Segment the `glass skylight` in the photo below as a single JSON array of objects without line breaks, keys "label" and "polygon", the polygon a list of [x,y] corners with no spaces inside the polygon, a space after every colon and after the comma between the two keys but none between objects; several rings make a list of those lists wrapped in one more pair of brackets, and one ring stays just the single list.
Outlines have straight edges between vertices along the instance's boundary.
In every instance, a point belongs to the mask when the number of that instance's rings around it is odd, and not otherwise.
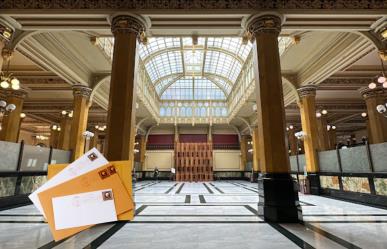
[{"label": "glass skylight", "polygon": [[[138,44],[138,52],[147,74],[161,100],[226,100],[238,78],[247,59],[251,52],[252,47],[251,43],[242,44],[242,38],[238,37],[150,37],[147,44]],[[108,55],[112,56],[112,50],[114,42],[114,38],[99,38],[98,42]],[[291,43],[290,37],[279,37],[279,51],[281,55]]]},{"label": "glass skylight", "polygon": [[170,100],[175,99],[183,100],[214,99],[218,100],[227,98],[241,71],[244,62],[250,53],[252,46],[250,43],[246,44],[242,44],[242,39],[238,37],[198,37],[196,41],[191,37],[160,37],[156,38],[149,38],[148,43],[139,45],[139,54],[142,61],[144,62],[145,68],[161,100],[166,99]]},{"label": "glass skylight", "polygon": [[221,90],[218,86],[208,79],[200,76],[196,77],[186,76],[179,79],[169,86],[165,91],[160,93],[161,100],[222,100],[226,100],[226,93]]}]

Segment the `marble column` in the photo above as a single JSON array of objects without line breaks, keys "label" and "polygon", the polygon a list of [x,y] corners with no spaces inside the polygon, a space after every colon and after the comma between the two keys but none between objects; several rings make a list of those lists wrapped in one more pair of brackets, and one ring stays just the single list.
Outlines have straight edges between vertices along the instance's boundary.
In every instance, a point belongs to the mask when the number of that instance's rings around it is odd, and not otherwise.
[{"label": "marble column", "polygon": [[20,115],[22,111],[24,100],[27,94],[24,90],[6,90],[5,93],[7,105],[12,104],[16,105],[16,109],[10,112],[3,116],[2,121],[2,129],[0,132],[0,140],[3,141],[13,142],[18,143],[18,138],[20,126],[21,119]]},{"label": "marble column", "polygon": [[246,135],[242,135],[240,145],[240,157],[241,159],[240,170],[243,171],[245,170],[247,161],[247,137]]},{"label": "marble column", "polygon": [[59,134],[61,133],[57,130],[55,130],[51,129],[50,132],[50,146],[55,149],[58,148]]},{"label": "marble column", "polygon": [[145,30],[145,25],[141,17],[132,15],[126,15],[124,16],[116,16],[112,18],[111,28],[115,40],[114,45],[109,99],[107,128],[106,155],[108,160],[112,161],[117,160],[125,160],[134,161],[133,145],[132,143],[136,134],[135,128],[136,94],[136,82],[137,62],[138,56],[136,53],[136,46],[140,33]]},{"label": "marble column", "polygon": [[73,114],[71,127],[70,138],[70,148],[72,151],[72,161],[78,158],[84,154],[85,144],[85,139],[82,134],[86,131],[87,125],[88,114],[90,105],[89,100],[92,90],[84,85],[73,85],[73,94],[74,98],[73,103]]},{"label": "marble column", "polygon": [[[317,152],[319,141],[319,137],[317,123],[315,103],[316,87],[312,85],[308,85],[298,89],[298,93],[301,100],[298,103],[300,110],[302,129],[305,135],[303,139],[304,145],[306,169],[308,173],[308,179],[310,183],[310,190],[312,194],[319,194],[319,185],[320,187],[319,176],[316,174],[319,172],[318,157],[318,152]],[[304,168],[304,165],[300,165],[301,168]]]},{"label": "marble column", "polygon": [[327,149],[332,150],[336,149],[336,142],[337,144],[336,140],[337,138],[336,134],[336,130],[331,128],[328,132],[329,142],[329,148]]},{"label": "marble column", "polygon": [[2,70],[2,68],[4,60],[2,53],[5,46],[5,40],[0,37],[0,54],[1,52],[0,61],[0,73]]},{"label": "marble column", "polygon": [[92,130],[92,131],[94,134],[94,135],[90,140],[89,149],[96,148],[97,148],[99,137],[100,130],[94,127]]},{"label": "marble column", "polygon": [[209,143],[212,143],[212,125],[209,125],[208,129],[207,140]]},{"label": "marble column", "polygon": [[295,136],[295,129],[293,128],[289,128],[288,132],[287,130],[288,138],[288,142],[290,151],[290,155],[296,155],[297,153],[297,138]]},{"label": "marble column", "polygon": [[146,146],[145,135],[141,135],[139,140],[139,144],[140,162],[141,168],[144,172],[145,168],[145,162]]},{"label": "marble column", "polygon": [[286,133],[285,128],[285,114],[279,50],[278,47],[278,38],[283,20],[281,16],[275,14],[254,15],[246,21],[247,30],[251,33],[254,40],[253,46],[254,50],[255,72],[255,91],[258,117],[257,119],[259,142],[259,150],[253,153],[259,153],[260,165],[261,171],[264,175],[258,180],[259,196],[258,213],[263,216],[265,220],[277,222],[297,222],[302,219],[301,208],[298,201],[298,194],[297,187],[290,174],[290,166],[285,138]]},{"label": "marble column", "polygon": [[387,142],[387,118],[383,117],[383,115],[377,112],[376,108],[378,104],[383,104],[386,102],[387,94],[387,90],[379,87],[374,89],[365,88],[360,90],[361,93],[366,103],[367,109],[368,118],[369,132],[369,141],[373,143],[380,143]]},{"label": "marble column", "polygon": [[329,137],[327,129],[327,122],[326,115],[323,115],[323,113],[320,117],[316,117],[317,119],[318,140],[318,150],[321,151],[325,151],[329,149]]},{"label": "marble column", "polygon": [[[253,127],[252,137],[253,157],[253,169],[254,173],[260,171],[259,164],[259,158],[260,154],[259,149],[259,133],[257,125],[256,127]],[[256,177],[257,176],[254,176],[254,180]]]},{"label": "marble column", "polygon": [[58,141],[58,149],[65,150],[70,150],[70,136],[71,130],[72,118],[70,117],[66,114],[61,116],[60,123],[61,130],[59,134]]}]

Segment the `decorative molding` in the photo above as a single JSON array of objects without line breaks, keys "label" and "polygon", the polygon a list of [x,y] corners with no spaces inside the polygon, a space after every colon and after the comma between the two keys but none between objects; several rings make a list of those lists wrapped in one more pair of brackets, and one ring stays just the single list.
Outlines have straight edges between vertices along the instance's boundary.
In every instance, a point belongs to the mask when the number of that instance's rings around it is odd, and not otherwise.
[{"label": "decorative molding", "polygon": [[319,86],[322,85],[333,85],[337,86],[344,85],[355,85],[364,86],[369,84],[371,79],[367,78],[328,78],[319,84]]},{"label": "decorative molding", "polygon": [[112,21],[111,28],[113,34],[122,33],[135,33],[138,38],[141,32],[145,32],[146,28],[143,21],[139,18],[141,17],[137,17],[130,15],[119,15],[114,17],[113,17]]},{"label": "decorative molding", "polygon": [[26,0],[2,0],[0,3],[0,9],[77,9],[84,10],[88,9],[111,10],[121,9],[144,10],[170,9],[179,10],[190,10],[217,9],[230,10],[249,9],[254,10],[281,9],[279,10],[288,9],[292,10],[299,9],[309,9],[313,10],[320,9],[328,10],[339,9],[343,10],[360,9],[387,9],[387,5],[386,1],[365,0],[339,0],[335,1],[317,0],[312,1],[310,0],[260,0],[240,1],[230,0],[217,0],[213,1],[203,0],[152,0],[148,1],[138,0],[127,1],[117,0],[112,0],[108,1],[104,0],[80,0],[52,1],[38,0],[34,1]]},{"label": "decorative molding", "polygon": [[[330,101],[331,102],[318,102],[317,101],[316,106],[323,106],[328,110],[335,113],[339,110],[345,111],[346,112],[354,110],[354,111],[365,110],[366,108],[365,102],[363,101],[357,103],[353,102],[349,102],[341,103],[333,101],[334,102]],[[290,104],[292,105],[288,105],[285,109],[286,111],[299,110],[299,108],[297,104]]]},{"label": "decorative molding", "polygon": [[13,54],[14,50],[4,47],[1,51],[1,55],[4,60],[6,61],[10,59],[11,59],[11,58]]},{"label": "decorative molding", "polygon": [[21,89],[19,90],[4,90],[4,93],[6,97],[14,97],[22,99],[25,99],[28,94],[27,92]]},{"label": "decorative molding", "polygon": [[379,97],[387,97],[387,92],[385,88],[380,87],[374,88],[376,89],[371,89],[367,87],[366,87],[359,90],[362,96],[365,100],[372,98]]},{"label": "decorative molding", "polygon": [[72,87],[73,91],[73,95],[75,96],[79,96],[89,98],[92,92],[92,89],[86,86],[82,85],[75,85]]},{"label": "decorative molding", "polygon": [[281,31],[282,21],[281,17],[274,14],[270,14],[266,15],[252,16],[246,23],[246,27],[247,31],[251,34],[253,34],[253,37],[259,33],[273,33],[278,35]]},{"label": "decorative molding", "polygon": [[300,98],[312,96],[316,96],[316,92],[317,88],[315,85],[308,85],[297,89],[297,91],[299,95]]}]

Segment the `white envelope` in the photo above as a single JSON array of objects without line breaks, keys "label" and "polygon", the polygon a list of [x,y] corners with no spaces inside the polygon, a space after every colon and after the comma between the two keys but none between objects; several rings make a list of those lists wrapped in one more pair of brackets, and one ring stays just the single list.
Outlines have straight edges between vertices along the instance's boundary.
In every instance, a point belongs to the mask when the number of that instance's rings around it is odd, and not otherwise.
[{"label": "white envelope", "polygon": [[96,191],[64,196],[58,197],[54,197],[52,200],[54,214],[55,228],[57,230],[96,224],[108,222],[117,221],[117,216],[114,201],[112,189],[105,189]]},{"label": "white envelope", "polygon": [[86,173],[102,166],[108,164],[108,162],[104,156],[95,148],[93,148],[82,156],[69,165],[39,188],[28,196],[30,199],[43,216],[45,216],[42,206],[38,197],[38,193],[67,181],[73,178]]}]

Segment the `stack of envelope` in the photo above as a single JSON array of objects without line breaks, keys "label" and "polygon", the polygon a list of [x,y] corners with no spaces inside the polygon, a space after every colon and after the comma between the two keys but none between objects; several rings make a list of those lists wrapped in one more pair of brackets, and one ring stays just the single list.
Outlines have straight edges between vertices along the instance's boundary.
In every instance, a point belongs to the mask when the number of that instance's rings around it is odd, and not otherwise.
[{"label": "stack of envelope", "polygon": [[34,205],[42,214],[45,218],[49,226],[55,241],[58,241],[75,234],[96,224],[121,220],[129,220],[133,218],[134,210],[134,203],[132,198],[131,179],[131,170],[129,161],[108,162],[99,151],[94,148],[72,163],[68,165],[49,165],[49,172],[54,167],[55,175],[49,173],[49,180],[43,185],[29,196]]}]

